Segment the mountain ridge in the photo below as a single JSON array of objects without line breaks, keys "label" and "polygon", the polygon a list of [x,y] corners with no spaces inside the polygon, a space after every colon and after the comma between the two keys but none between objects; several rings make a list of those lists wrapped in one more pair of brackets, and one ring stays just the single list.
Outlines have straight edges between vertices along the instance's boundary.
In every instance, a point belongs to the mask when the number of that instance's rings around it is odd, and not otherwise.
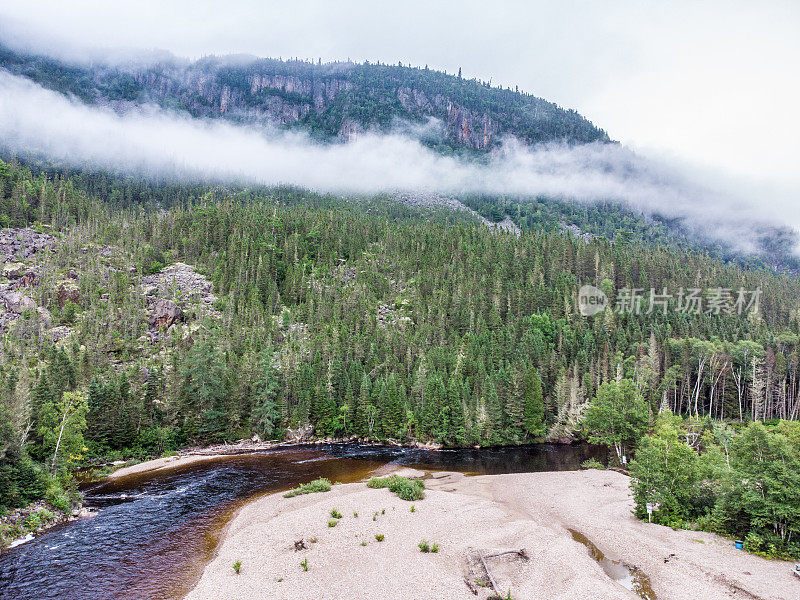
[{"label": "mountain ridge", "polygon": [[40,55],[20,53],[0,46],[0,67],[52,90],[75,97],[84,102],[106,104],[120,110],[133,105],[152,103],[166,109],[184,111],[194,117],[215,118],[265,126],[303,129],[320,139],[348,141],[367,131],[387,131],[397,126],[398,121],[423,126],[422,142],[445,153],[490,150],[509,134],[529,144],[558,141],[568,143],[611,142],[608,134],[574,111],[529,94],[422,67],[350,62],[327,63],[250,57],[238,55],[224,57],[208,56],[192,62],[162,60],[145,64],[130,62],[122,66],[70,64]]}]

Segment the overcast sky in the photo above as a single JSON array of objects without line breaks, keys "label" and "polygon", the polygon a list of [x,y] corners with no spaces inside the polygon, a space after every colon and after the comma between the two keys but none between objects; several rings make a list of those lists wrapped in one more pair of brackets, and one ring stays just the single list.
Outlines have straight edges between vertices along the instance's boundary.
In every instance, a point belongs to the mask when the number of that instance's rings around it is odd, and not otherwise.
[{"label": "overcast sky", "polygon": [[742,178],[764,182],[784,192],[784,202],[800,189],[800,111],[796,108],[800,92],[800,2],[603,2],[401,1],[213,1],[3,0],[0,6],[0,35],[16,37],[46,51],[75,56],[105,48],[165,49],[185,57],[241,52],[265,56],[366,60],[409,63],[456,72],[460,66],[466,75],[520,88],[581,112],[613,137],[639,150],[726,174],[735,182]]}]

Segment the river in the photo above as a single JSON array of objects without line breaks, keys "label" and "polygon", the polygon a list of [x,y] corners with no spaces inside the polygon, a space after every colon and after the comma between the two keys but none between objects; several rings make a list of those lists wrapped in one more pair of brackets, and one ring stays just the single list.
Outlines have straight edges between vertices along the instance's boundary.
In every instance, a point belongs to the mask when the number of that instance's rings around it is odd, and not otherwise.
[{"label": "river", "polygon": [[347,444],[291,447],[250,454],[228,456],[156,472],[132,475],[89,486],[84,490],[86,506],[97,511],[96,515],[59,526],[28,542],[0,554],[0,600],[78,599],[83,600],[173,599],[182,597],[193,585],[212,556],[226,524],[241,505],[259,495],[284,490],[321,476],[344,483],[364,479],[374,470],[388,463],[425,469],[458,471],[475,474],[493,474],[577,469],[582,461],[593,457],[605,462],[605,450],[593,446],[544,444],[492,449],[428,450]]}]

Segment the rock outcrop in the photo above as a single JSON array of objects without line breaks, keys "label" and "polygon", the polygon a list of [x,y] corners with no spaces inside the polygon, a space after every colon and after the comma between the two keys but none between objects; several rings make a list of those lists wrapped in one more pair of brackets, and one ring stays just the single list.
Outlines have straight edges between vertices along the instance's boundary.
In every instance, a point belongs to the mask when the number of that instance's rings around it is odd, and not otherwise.
[{"label": "rock outcrop", "polygon": [[36,308],[36,303],[30,298],[19,291],[4,292],[0,297],[6,309],[16,314],[20,315],[27,311],[34,311]]},{"label": "rock outcrop", "polygon": [[19,321],[24,314],[38,320],[39,324],[49,329],[52,319],[50,314],[44,307],[39,307],[30,295],[29,289],[38,285],[40,278],[38,268],[30,264],[37,254],[50,248],[55,241],[55,237],[49,234],[39,232],[31,228],[0,229],[0,261],[2,265],[0,284],[0,329],[7,330],[11,324]]},{"label": "rock outcrop", "polygon": [[0,261],[7,264],[32,258],[35,254],[51,247],[55,240],[54,236],[44,233],[40,233],[31,228],[19,228],[17,229],[4,229],[0,231]]},{"label": "rock outcrop", "polygon": [[24,273],[26,269],[24,263],[18,262],[9,262],[4,264],[3,269],[3,276],[11,280],[17,279],[21,277]]},{"label": "rock outcrop", "polygon": [[[149,314],[148,319],[149,330],[147,335],[152,343],[162,339],[162,332],[187,319],[187,313],[198,315],[220,316],[213,306],[217,299],[213,292],[213,283],[196,271],[192,266],[179,262],[165,268],[159,273],[143,277],[141,282]],[[186,336],[191,336],[192,331],[185,331]]]},{"label": "rock outcrop", "polygon": [[166,299],[159,299],[154,304],[149,317],[149,327],[157,329],[168,328],[177,322],[183,319],[183,312],[179,306],[173,301]]},{"label": "rock outcrop", "polygon": [[213,293],[213,283],[204,276],[196,272],[193,266],[179,262],[163,269],[160,273],[143,277],[142,284],[149,301],[154,301],[159,297],[178,297],[196,301],[211,309],[217,298]]},{"label": "rock outcrop", "polygon": [[73,279],[68,279],[63,281],[59,282],[57,290],[57,299],[59,308],[63,308],[67,301],[70,301],[76,304],[79,304],[81,299],[79,287]]}]

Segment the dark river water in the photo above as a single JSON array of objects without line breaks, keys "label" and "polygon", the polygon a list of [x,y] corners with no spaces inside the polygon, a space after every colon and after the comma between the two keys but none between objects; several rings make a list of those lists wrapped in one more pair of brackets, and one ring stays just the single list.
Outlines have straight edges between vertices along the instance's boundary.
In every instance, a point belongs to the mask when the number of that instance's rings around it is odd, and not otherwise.
[{"label": "dark river water", "polygon": [[78,520],[53,529],[33,540],[0,554],[0,600],[91,599],[139,599],[158,600],[182,597],[193,586],[207,561],[212,558],[224,526],[243,503],[261,494],[284,490],[322,476],[340,482],[359,481],[387,463],[433,470],[448,470],[479,474],[574,470],[587,458],[607,459],[605,450],[585,445],[537,445],[495,449],[429,450],[393,448],[348,444],[275,449],[259,453],[223,457],[155,473],[136,474],[86,488],[85,504],[98,512],[95,516]]}]

